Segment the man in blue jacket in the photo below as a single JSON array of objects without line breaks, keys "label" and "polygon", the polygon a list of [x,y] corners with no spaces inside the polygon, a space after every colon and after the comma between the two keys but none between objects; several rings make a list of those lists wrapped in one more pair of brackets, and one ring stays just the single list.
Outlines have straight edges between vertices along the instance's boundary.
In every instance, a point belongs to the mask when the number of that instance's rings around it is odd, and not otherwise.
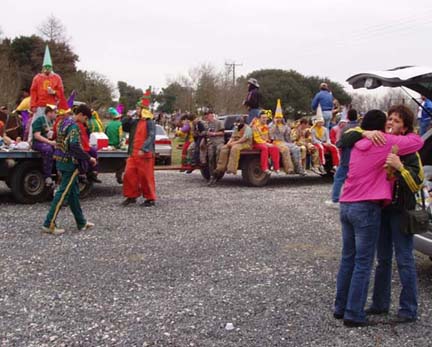
[{"label": "man in blue jacket", "polygon": [[324,121],[324,125],[328,130],[330,127],[330,121],[332,117],[333,101],[333,96],[329,90],[327,83],[320,83],[320,90],[314,97],[311,106],[315,112],[320,104],[322,110]]},{"label": "man in blue jacket", "polygon": [[431,123],[432,105],[432,101],[428,99],[424,96],[422,94],[421,98],[422,100],[421,117],[419,117],[420,132],[420,136],[427,132],[430,127]]}]

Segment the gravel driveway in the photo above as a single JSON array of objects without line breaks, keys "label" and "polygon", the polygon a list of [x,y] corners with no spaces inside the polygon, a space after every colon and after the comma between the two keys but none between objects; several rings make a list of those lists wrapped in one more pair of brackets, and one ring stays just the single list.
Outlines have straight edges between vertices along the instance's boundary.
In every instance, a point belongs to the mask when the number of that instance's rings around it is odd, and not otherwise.
[{"label": "gravel driveway", "polygon": [[379,318],[382,323],[375,327],[350,329],[333,319],[332,312],[341,241],[337,211],[325,208],[324,202],[329,196],[331,183],[315,176],[303,178],[275,177],[266,188],[246,188],[239,177],[225,177],[216,188],[207,187],[198,173],[187,175],[175,172],[156,172],[157,190],[160,198],[155,209],[136,206],[121,208],[121,187],[115,183],[113,175],[101,175],[103,181],[82,204],[86,217],[97,225],[94,230],[83,233],[76,232],[69,209],[60,213],[61,226],[67,228],[67,233],[57,237],[40,233],[39,228],[48,209],[48,204],[16,205],[4,185],[0,185],[0,346],[243,346],[432,346],[432,261],[416,253],[419,280],[419,320],[416,324],[394,325],[389,322],[396,312],[399,289],[398,273],[394,273],[392,315]]}]

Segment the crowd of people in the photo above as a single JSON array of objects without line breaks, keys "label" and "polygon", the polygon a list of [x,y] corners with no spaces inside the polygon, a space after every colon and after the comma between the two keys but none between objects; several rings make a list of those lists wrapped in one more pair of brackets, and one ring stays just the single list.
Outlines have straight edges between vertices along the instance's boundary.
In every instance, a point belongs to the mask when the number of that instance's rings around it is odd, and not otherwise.
[{"label": "crowd of people", "polygon": [[[97,149],[89,144],[90,134],[105,132],[113,149],[125,147],[123,131],[129,133],[128,157],[123,180],[123,207],[136,203],[139,196],[144,196],[144,206],[155,206],[156,197],[154,172],[156,121],[166,128],[175,123],[174,136],[183,139],[182,154],[182,170],[189,174],[196,167],[208,166],[210,174],[209,185],[214,185],[224,173],[236,175],[242,150],[258,150],[260,154],[260,167],[265,174],[278,173],[305,175],[307,167],[319,174],[325,173],[326,155],[330,156],[334,178],[331,199],[325,204],[339,209],[342,228],[342,251],[337,279],[334,318],[343,320],[346,326],[355,327],[371,325],[367,315],[388,314],[391,301],[391,279],[392,259],[394,250],[402,288],[400,297],[397,321],[402,323],[413,322],[417,319],[417,291],[415,263],[413,255],[413,235],[407,233],[403,213],[416,207],[415,193],[421,189],[424,179],[422,163],[417,153],[423,145],[422,139],[414,132],[415,116],[409,108],[403,105],[392,106],[386,113],[379,110],[370,110],[361,120],[356,110],[350,109],[339,118],[341,107],[330,91],[327,83],[323,83],[310,104],[316,115],[311,119],[303,118],[290,123],[285,120],[279,99],[274,112],[261,109],[260,85],[255,78],[248,79],[248,91],[243,103],[249,114],[235,118],[233,131],[227,142],[224,122],[218,119],[212,110],[207,110],[202,116],[178,115],[167,117],[161,113],[155,120],[150,110],[150,90],[138,101],[137,109],[122,119],[122,110],[111,107],[107,112],[111,120],[105,127],[97,112],[83,104],[73,107],[73,98],[66,101],[60,76],[53,72],[51,59],[47,47],[41,73],[35,76],[29,95],[25,95],[16,110],[20,115],[20,124],[5,128],[5,122],[0,120],[0,136],[5,145],[26,143],[41,154],[46,186],[56,187],[54,197],[42,228],[46,233],[59,234],[65,232],[57,224],[57,216],[65,202],[69,205],[79,230],[86,230],[95,226],[84,217],[80,206],[78,180],[92,180],[98,183]],[[430,128],[432,103],[424,97],[417,117],[422,135]],[[375,274],[372,304],[365,310],[369,283],[376,252],[378,262]],[[54,163],[59,179],[56,183],[52,180]]]}]

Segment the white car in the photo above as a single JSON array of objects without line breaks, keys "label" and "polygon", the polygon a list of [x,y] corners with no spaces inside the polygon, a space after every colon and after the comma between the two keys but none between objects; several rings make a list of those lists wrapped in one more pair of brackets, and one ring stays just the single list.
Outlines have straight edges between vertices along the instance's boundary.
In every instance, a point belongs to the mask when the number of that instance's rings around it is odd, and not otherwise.
[{"label": "white car", "polygon": [[171,160],[172,148],[171,141],[167,135],[165,131],[161,125],[156,124],[156,136],[155,147],[156,161],[161,164],[167,165],[171,165]]}]

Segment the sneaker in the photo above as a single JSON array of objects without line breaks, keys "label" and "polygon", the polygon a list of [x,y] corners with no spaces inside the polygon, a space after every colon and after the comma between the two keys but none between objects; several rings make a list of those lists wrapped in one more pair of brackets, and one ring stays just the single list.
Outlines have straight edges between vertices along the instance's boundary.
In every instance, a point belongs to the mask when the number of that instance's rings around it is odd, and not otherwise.
[{"label": "sneaker", "polygon": [[280,170],[276,170],[275,172],[278,176],[280,174]]},{"label": "sneaker", "polygon": [[102,181],[96,176],[98,175],[94,173],[90,173],[87,177],[88,177],[88,181],[89,180],[96,183],[102,183]]},{"label": "sneaker", "polygon": [[64,229],[58,228],[56,226],[52,229],[48,227],[44,226],[42,226],[42,232],[54,235],[60,235],[64,233],[65,231]]},{"label": "sneaker", "polygon": [[94,223],[88,222],[82,227],[77,229],[79,230],[77,231],[86,231],[93,228],[95,225]]},{"label": "sneaker", "polygon": [[215,177],[211,177],[208,183],[208,186],[214,186],[216,184],[217,180]]},{"label": "sneaker", "polygon": [[46,179],[45,177],[45,185],[48,187],[54,187],[55,185],[55,183],[51,177],[47,177]]},{"label": "sneaker", "polygon": [[127,205],[132,204],[136,203],[136,198],[126,198],[121,204],[121,206],[129,206]]},{"label": "sneaker", "polygon": [[268,169],[263,171],[265,172],[264,173],[267,175],[271,175],[271,171]]},{"label": "sneaker", "polygon": [[153,200],[145,200],[142,204],[142,206],[146,207],[150,207],[155,206],[155,201]]},{"label": "sneaker", "polygon": [[401,316],[398,315],[392,322],[397,324],[412,323],[417,321],[417,318]]},{"label": "sneaker", "polygon": [[388,310],[381,310],[371,307],[365,310],[366,315],[375,315],[388,314]]},{"label": "sneaker", "polygon": [[116,180],[118,184],[123,184],[123,179],[121,174],[116,174]]},{"label": "sneaker", "polygon": [[319,175],[321,174],[321,173],[318,167],[312,167],[310,170],[315,173]]},{"label": "sneaker", "polygon": [[191,170],[188,170],[184,173],[189,174],[190,174],[194,171],[190,169]]},{"label": "sneaker", "polygon": [[339,209],[339,202],[334,202],[331,200],[327,200],[324,202],[327,207],[335,209]]},{"label": "sneaker", "polygon": [[307,176],[307,174],[305,170],[300,170],[297,174],[301,176]]},{"label": "sneaker", "polygon": [[321,165],[319,168],[320,175],[321,174],[326,174],[326,172],[323,166]]},{"label": "sneaker", "polygon": [[344,326],[349,327],[362,327],[375,326],[379,323],[371,321],[367,321],[359,322],[351,320],[344,320],[343,322]]},{"label": "sneaker", "polygon": [[333,166],[331,171],[334,172],[336,172],[337,168],[337,166]]}]

